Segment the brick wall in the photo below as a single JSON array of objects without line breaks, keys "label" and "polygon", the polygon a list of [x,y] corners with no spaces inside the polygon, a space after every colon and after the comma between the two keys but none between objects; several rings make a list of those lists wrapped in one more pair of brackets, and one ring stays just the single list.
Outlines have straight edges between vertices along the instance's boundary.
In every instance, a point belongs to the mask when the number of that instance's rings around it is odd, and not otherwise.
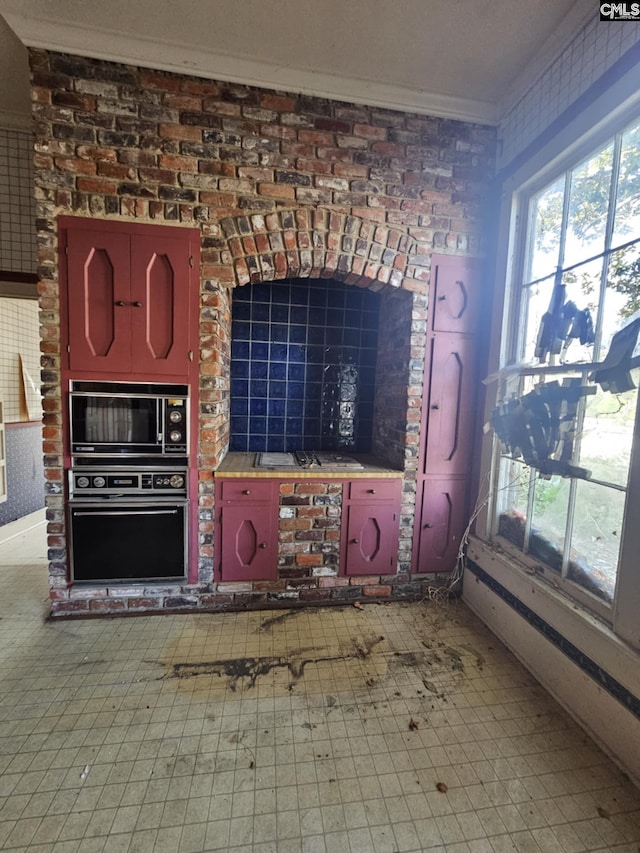
[{"label": "brick wall", "polygon": [[[432,251],[477,255],[481,248],[481,205],[492,169],[494,130],[482,126],[283,93],[31,49],[33,113],[35,122],[35,183],[40,290],[51,581],[54,612],[86,609],[80,592],[66,589],[62,478],[59,291],[56,220],[62,214],[200,227],[201,235],[199,486],[199,525],[198,586],[179,590],[175,596],[120,595],[119,601],[154,601],[148,607],[171,606],[223,606],[236,599],[218,595],[213,583],[213,471],[227,450],[229,422],[230,303],[233,286],[298,276],[328,277],[380,291],[386,307],[379,367],[391,386],[402,353],[405,375],[402,389],[394,388],[393,411],[379,416],[377,448],[406,471],[401,563],[406,571],[410,558],[410,529],[413,522],[415,462],[418,448],[430,255]],[[85,594],[95,609],[109,609],[102,596]],[[257,602],[262,593],[251,588]]]}]

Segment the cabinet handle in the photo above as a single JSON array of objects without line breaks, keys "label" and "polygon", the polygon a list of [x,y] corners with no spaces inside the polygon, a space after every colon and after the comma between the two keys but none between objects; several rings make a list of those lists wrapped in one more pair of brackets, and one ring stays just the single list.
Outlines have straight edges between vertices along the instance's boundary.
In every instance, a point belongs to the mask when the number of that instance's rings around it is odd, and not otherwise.
[{"label": "cabinet handle", "polygon": [[355,538],[351,540],[352,545],[353,544],[358,544],[359,542],[360,541],[356,538]]},{"label": "cabinet handle", "polygon": [[429,529],[433,527],[434,526],[430,523],[425,523],[424,526],[425,529]]},{"label": "cabinet handle", "polygon": [[446,301],[447,297],[446,295],[442,295],[438,297],[439,299],[439,301]]},{"label": "cabinet handle", "polygon": [[439,404],[433,404],[431,407],[432,410],[439,410]]},{"label": "cabinet handle", "polygon": [[372,494],[376,494],[376,490],[374,489],[370,489],[369,488],[368,493]]},{"label": "cabinet handle", "polygon": [[251,493],[252,492],[248,489],[244,489],[242,493],[245,495],[250,495]]},{"label": "cabinet handle", "polygon": [[123,307],[125,306],[125,302],[122,300],[117,300],[115,303],[115,305],[119,307]]},{"label": "cabinet handle", "polygon": [[265,543],[261,543],[259,546],[260,549],[265,549],[267,548],[267,544]]},{"label": "cabinet handle", "polygon": [[133,306],[138,308],[142,307],[142,303],[139,301],[134,301],[132,304]]}]

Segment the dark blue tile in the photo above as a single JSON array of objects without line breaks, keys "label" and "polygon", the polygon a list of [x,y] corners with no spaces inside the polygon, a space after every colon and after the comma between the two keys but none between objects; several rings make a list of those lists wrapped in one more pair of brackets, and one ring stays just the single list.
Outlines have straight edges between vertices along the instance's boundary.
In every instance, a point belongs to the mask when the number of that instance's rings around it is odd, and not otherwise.
[{"label": "dark blue tile", "polygon": [[345,313],[345,327],[350,328],[356,329],[360,329],[362,322],[362,315],[360,312],[353,310],[346,310]]},{"label": "dark blue tile", "polygon": [[272,342],[270,346],[270,357],[271,361],[282,362],[286,362],[288,357],[288,346],[284,343],[276,343]]},{"label": "dark blue tile", "polygon": [[273,399],[286,399],[287,395],[287,385],[286,381],[281,381],[271,380],[269,384],[269,397]]},{"label": "dark blue tile", "polygon": [[325,341],[327,345],[332,346],[341,345],[343,338],[343,331],[342,327],[333,328],[327,327],[325,331]]},{"label": "dark blue tile", "polygon": [[245,397],[245,398],[249,396],[249,384],[247,380],[235,378],[231,380],[231,393],[232,397]]},{"label": "dark blue tile", "polygon": [[272,361],[269,365],[269,380],[286,380],[287,376],[287,364],[284,362],[274,362]]},{"label": "dark blue tile", "polygon": [[290,301],[290,285],[287,283],[274,283],[271,287],[271,300],[273,304],[284,304],[288,305]]},{"label": "dark blue tile", "polygon": [[285,449],[285,439],[283,434],[279,435],[268,435],[266,439],[266,450],[270,452],[283,452]]},{"label": "dark blue tile", "polygon": [[249,322],[241,321],[233,321],[231,330],[232,340],[250,340],[251,336],[251,325]]},{"label": "dark blue tile", "polygon": [[324,344],[325,334],[325,329],[324,324],[321,326],[309,326],[307,340],[310,345],[322,346]]},{"label": "dark blue tile", "polygon": [[251,332],[252,340],[257,341],[269,341],[270,337],[270,328],[268,323],[251,323]]},{"label": "dark blue tile", "polygon": [[378,341],[377,330],[369,330],[363,329],[361,333],[361,346],[364,348],[377,348]]},{"label": "dark blue tile", "polygon": [[298,363],[306,363],[306,347],[302,345],[298,344],[290,344],[289,347],[288,354],[289,362]]},{"label": "dark blue tile", "polygon": [[311,387],[307,385],[304,403],[304,414],[305,418],[314,417],[319,417],[321,409],[321,398],[316,386]]},{"label": "dark blue tile", "polygon": [[364,296],[363,296],[366,291],[352,286],[347,286],[345,294],[345,304],[347,308],[360,311],[362,309]]},{"label": "dark blue tile", "polygon": [[305,387],[304,382],[288,382],[287,387],[287,396],[289,401],[303,401],[305,394]]},{"label": "dark blue tile", "polygon": [[248,359],[250,356],[250,345],[248,341],[239,341],[233,340],[231,348],[231,356],[232,360],[241,359]]},{"label": "dark blue tile", "polygon": [[249,434],[251,435],[266,434],[266,428],[267,418],[263,416],[250,416],[249,421]]},{"label": "dark blue tile", "polygon": [[[322,383],[324,376],[324,369],[322,364],[308,364],[307,367],[306,379],[307,383],[318,384]],[[311,389],[308,393],[314,393]]]},{"label": "dark blue tile", "polygon": [[271,285],[261,283],[263,284],[256,284],[251,286],[251,298],[253,302],[270,302],[272,298],[271,292],[272,288]]},{"label": "dark blue tile", "polygon": [[267,414],[268,402],[266,398],[253,398],[250,402],[250,412],[251,416],[263,416]]},{"label": "dark blue tile", "polygon": [[273,304],[271,307],[271,323],[289,323],[289,306],[286,304],[283,305],[279,304]]},{"label": "dark blue tile", "polygon": [[264,361],[268,360],[269,356],[269,344],[266,342],[260,342],[254,341],[251,345],[251,358],[255,360],[260,360]]},{"label": "dark blue tile", "polygon": [[250,452],[262,452],[266,451],[266,435],[261,435],[253,434],[248,437],[248,446],[247,450]]},{"label": "dark blue tile", "polygon": [[304,408],[304,402],[302,398],[298,399],[289,398],[287,402],[287,409],[286,409],[288,418],[291,417],[297,417],[301,418],[303,414]]},{"label": "dark blue tile", "polygon": [[232,397],[231,400],[230,411],[232,416],[235,415],[247,415],[249,410],[249,399],[244,397],[240,398]]},{"label": "dark blue tile", "polygon": [[251,320],[255,322],[268,322],[269,320],[270,305],[267,303],[258,302],[251,305]]},{"label": "dark blue tile", "polygon": [[285,426],[285,421],[284,417],[268,417],[268,435],[279,435],[284,436]]},{"label": "dark blue tile", "polygon": [[345,314],[344,310],[337,308],[329,308],[327,311],[327,317],[326,322],[328,327],[343,329],[344,324]]},{"label": "dark blue tile", "polygon": [[234,361],[233,373],[235,378],[248,378],[250,371],[250,362],[247,360],[238,360],[240,359]]},{"label": "dark blue tile", "polygon": [[299,326],[289,325],[289,341],[292,343],[305,344],[307,340],[307,326]]},{"label": "dark blue tile", "polygon": [[269,416],[278,416],[283,417],[286,412],[286,399],[272,399],[270,398],[268,402],[268,412]]},{"label": "dark blue tile", "polygon": [[248,447],[248,434],[232,433],[230,440],[230,450],[234,452],[247,452],[249,448]]},{"label": "dark blue tile", "polygon": [[239,433],[246,433],[248,429],[248,418],[245,416],[232,416],[230,422],[230,426],[232,434]]},{"label": "dark blue tile", "polygon": [[293,324],[297,324],[306,326],[308,324],[309,314],[307,307],[297,306],[291,306],[290,317],[290,322]]},{"label": "dark blue tile", "polygon": [[263,380],[250,380],[250,395],[253,397],[268,397],[268,385],[267,381]]},{"label": "dark blue tile", "polygon": [[310,288],[308,282],[310,280],[306,280],[304,284],[293,285],[290,290],[291,291],[290,300],[291,304],[295,306],[305,306],[308,304]]},{"label": "dark blue tile", "polygon": [[288,437],[292,437],[296,436],[299,440],[301,438],[303,430],[303,419],[294,417],[287,417],[286,422],[286,432]]},{"label": "dark blue tile", "polygon": [[289,364],[288,369],[288,380],[296,382],[304,382],[305,378],[306,370],[306,365],[302,364]]},{"label": "dark blue tile", "polygon": [[251,361],[251,379],[266,379],[268,372],[268,362],[264,361]]},{"label": "dark blue tile", "polygon": [[250,319],[251,313],[251,303],[243,301],[234,296],[233,305],[233,319],[240,321],[245,321]]},{"label": "dark blue tile", "polygon": [[326,307],[327,303],[327,296],[326,289],[319,286],[310,288],[309,295],[309,304],[311,307],[322,308]]},{"label": "dark blue tile", "polygon": [[271,342],[286,342],[288,339],[288,326],[285,324],[271,324]]}]

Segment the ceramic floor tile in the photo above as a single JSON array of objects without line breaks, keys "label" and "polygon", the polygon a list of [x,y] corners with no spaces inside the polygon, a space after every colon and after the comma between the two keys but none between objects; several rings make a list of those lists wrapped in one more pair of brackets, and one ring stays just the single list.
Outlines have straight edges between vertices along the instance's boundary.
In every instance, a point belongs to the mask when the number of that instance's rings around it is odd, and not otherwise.
[{"label": "ceramic floor tile", "polygon": [[637,853],[640,843],[640,794],[506,650],[462,604],[416,603],[262,612],[46,622],[47,587],[44,527],[37,514],[0,548],[0,849],[36,853],[195,853],[218,850],[240,853],[559,853]]}]

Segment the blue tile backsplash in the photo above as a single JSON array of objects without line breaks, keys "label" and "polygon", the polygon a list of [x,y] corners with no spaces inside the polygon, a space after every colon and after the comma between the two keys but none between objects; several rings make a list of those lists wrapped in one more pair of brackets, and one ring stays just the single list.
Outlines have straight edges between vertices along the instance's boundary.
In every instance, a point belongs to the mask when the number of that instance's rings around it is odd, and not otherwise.
[{"label": "blue tile backsplash", "polygon": [[301,279],[236,288],[233,293],[231,364],[231,451],[347,450],[368,453],[371,443],[379,312],[379,296],[374,292],[330,280]]}]

